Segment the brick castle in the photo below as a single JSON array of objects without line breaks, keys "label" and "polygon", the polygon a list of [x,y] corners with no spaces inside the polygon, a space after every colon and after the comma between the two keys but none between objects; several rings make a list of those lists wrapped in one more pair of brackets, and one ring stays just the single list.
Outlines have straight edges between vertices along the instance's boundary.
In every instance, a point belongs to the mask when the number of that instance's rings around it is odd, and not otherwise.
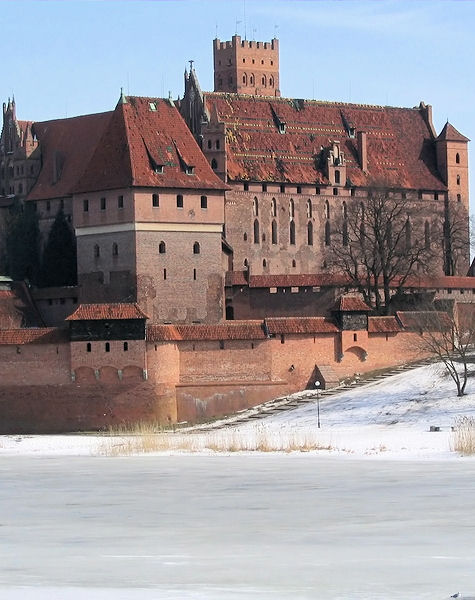
[{"label": "brick castle", "polygon": [[[202,92],[194,69],[186,70],[184,97],[176,100],[121,95],[114,111],[45,122],[18,121],[14,99],[4,103],[0,153],[0,255],[8,256],[8,229],[13,206],[35,214],[43,250],[60,211],[74,234],[77,256],[77,285],[37,286],[3,277],[0,281],[1,431],[59,431],[97,428],[143,420],[190,421],[228,413],[313,384],[317,378],[328,386],[345,377],[417,358],[418,329],[415,311],[393,310],[390,316],[375,316],[344,275],[332,268],[335,239],[345,246],[344,229],[349,207],[356,204],[364,209],[376,181],[383,181],[388,194],[407,203],[406,239],[421,238],[431,251],[431,270],[418,270],[404,281],[405,291],[470,305],[475,280],[469,276],[468,183],[468,140],[448,122],[438,136],[432,124],[431,107],[421,102],[416,108],[399,108],[282,98],[280,94],[278,41],[250,42],[235,35],[230,42],[214,41],[214,92]],[[459,217],[456,243],[449,219],[455,212]]]}]

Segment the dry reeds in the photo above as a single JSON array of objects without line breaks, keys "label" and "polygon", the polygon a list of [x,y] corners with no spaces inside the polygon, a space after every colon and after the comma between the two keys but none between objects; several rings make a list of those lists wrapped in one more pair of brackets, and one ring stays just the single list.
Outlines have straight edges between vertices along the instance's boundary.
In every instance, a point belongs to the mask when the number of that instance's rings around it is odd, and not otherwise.
[{"label": "dry reeds", "polygon": [[169,452],[173,451],[190,452],[210,451],[217,452],[307,452],[321,450],[333,451],[331,444],[322,442],[319,438],[319,432],[313,428],[292,430],[288,428],[273,429],[260,426],[240,430],[236,429],[223,429],[205,432],[175,433],[162,431],[156,432],[141,428],[140,432],[128,430],[119,434],[115,430],[100,449],[100,453],[109,456],[123,456],[139,454]]},{"label": "dry reeds", "polygon": [[464,455],[471,455],[475,454],[475,418],[464,416],[456,419],[453,429],[453,433],[452,446],[454,450]]}]

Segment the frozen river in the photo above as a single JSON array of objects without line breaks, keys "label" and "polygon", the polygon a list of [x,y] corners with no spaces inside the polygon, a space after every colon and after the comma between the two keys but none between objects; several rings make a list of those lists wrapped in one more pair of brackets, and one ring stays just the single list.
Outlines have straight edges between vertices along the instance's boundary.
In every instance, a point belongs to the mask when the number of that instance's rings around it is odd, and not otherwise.
[{"label": "frozen river", "polygon": [[457,592],[475,592],[475,460],[408,462],[322,458],[314,455],[233,455],[229,456],[99,457],[0,457],[0,598],[11,600],[125,600],[177,599],[223,600],[374,599],[435,600]]}]

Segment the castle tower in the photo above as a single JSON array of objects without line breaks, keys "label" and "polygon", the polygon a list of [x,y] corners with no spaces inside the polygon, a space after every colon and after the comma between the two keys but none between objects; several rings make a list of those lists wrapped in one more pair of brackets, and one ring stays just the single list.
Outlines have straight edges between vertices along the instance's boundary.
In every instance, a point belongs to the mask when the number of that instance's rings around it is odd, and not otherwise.
[{"label": "castle tower", "polygon": [[214,61],[214,91],[277,97],[280,97],[279,74],[279,42],[275,37],[269,42],[261,42],[242,40],[240,36],[234,35],[231,41],[221,42],[218,38],[213,41]]}]

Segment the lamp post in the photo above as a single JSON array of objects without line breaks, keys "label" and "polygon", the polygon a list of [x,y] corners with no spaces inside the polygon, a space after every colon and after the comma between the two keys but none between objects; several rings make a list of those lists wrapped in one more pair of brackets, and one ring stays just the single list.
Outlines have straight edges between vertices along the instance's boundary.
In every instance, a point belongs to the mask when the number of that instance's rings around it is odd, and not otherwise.
[{"label": "lamp post", "polygon": [[320,405],[319,401],[320,391],[321,382],[317,380],[314,384],[317,392],[317,427],[319,428],[321,427],[320,422]]}]

